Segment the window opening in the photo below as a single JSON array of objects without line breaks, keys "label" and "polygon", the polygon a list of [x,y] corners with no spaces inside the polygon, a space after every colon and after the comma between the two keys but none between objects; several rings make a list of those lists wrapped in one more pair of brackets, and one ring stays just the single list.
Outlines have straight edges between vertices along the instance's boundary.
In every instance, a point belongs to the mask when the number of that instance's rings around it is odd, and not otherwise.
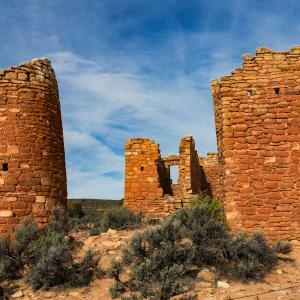
[{"label": "window opening", "polygon": [[174,184],[178,184],[179,174],[179,166],[175,165],[176,166],[170,166],[170,177],[173,185]]},{"label": "window opening", "polygon": [[252,96],[253,94],[252,90],[248,90],[247,94],[248,92],[248,96]]},{"label": "window opening", "polygon": [[8,163],[3,163],[2,166],[2,171],[7,172],[8,170]]},{"label": "window opening", "polygon": [[141,166],[141,171],[144,171],[144,166]]},{"label": "window opening", "polygon": [[274,90],[275,94],[279,94],[280,90],[280,88],[274,88]]}]

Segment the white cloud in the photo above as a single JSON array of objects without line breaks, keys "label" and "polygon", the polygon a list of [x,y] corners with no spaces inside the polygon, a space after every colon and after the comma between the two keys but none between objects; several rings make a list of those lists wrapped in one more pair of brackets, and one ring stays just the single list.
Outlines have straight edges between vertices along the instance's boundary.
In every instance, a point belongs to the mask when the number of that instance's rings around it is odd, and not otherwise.
[{"label": "white cloud", "polygon": [[78,197],[83,194],[87,197],[109,197],[109,191],[114,191],[115,197],[122,198],[123,190],[123,180],[118,178],[110,178],[102,174],[110,171],[123,173],[124,165],[123,155],[119,152],[127,138],[145,136],[150,137],[160,143],[163,154],[170,154],[178,152],[179,141],[182,136],[193,134],[198,141],[200,152],[215,150],[215,144],[212,107],[208,90],[199,88],[201,81],[206,80],[207,75],[195,71],[195,77],[183,75],[177,76],[170,80],[163,80],[149,76],[143,76],[131,71],[136,69],[136,66],[131,66],[128,72],[109,71],[101,64],[80,57],[70,52],[59,52],[50,54],[60,85],[64,124],[64,131],[67,154],[68,176],[70,197]]}]

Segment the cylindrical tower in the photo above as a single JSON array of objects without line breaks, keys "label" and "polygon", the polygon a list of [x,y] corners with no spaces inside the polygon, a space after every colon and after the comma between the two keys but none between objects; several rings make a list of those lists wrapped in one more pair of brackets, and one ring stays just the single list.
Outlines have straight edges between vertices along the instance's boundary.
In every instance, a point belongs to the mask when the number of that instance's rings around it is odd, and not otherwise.
[{"label": "cylindrical tower", "polygon": [[16,225],[24,218],[33,218],[41,225],[47,222],[52,207],[59,204],[65,206],[67,198],[66,175],[63,136],[59,98],[56,77],[49,60],[45,58],[31,60],[16,67],[14,66],[4,70],[0,70],[0,234],[13,232]]}]

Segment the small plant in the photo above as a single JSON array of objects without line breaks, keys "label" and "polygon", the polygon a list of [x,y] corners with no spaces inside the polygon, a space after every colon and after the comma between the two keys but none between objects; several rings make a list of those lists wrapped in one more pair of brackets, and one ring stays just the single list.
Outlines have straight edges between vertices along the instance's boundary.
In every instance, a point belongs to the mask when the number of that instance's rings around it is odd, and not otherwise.
[{"label": "small plant", "polygon": [[129,295],[131,296],[126,297],[122,296],[121,299],[122,300],[143,300],[145,299],[141,296],[133,294]]},{"label": "small plant", "polygon": [[222,202],[215,198],[210,197],[210,196],[200,192],[200,193],[193,197],[190,201],[190,207],[192,207],[204,205],[208,211],[208,213],[216,219],[227,224],[225,211],[224,206]]},{"label": "small plant", "polygon": [[77,262],[73,261],[71,271],[69,277],[70,275],[70,283],[72,286],[79,287],[89,284],[94,274],[97,275],[99,274],[98,263],[99,265],[100,258],[99,254],[95,252],[91,251],[87,251],[82,259],[78,261]]},{"label": "small plant", "polygon": [[123,255],[123,261],[126,265],[131,266],[132,270],[130,274],[129,284],[132,290],[140,292],[143,297],[147,297],[164,300],[187,290],[187,288],[183,283],[182,279],[190,268],[193,255],[190,243],[183,243],[183,233],[180,227],[180,223],[165,221],[162,226],[154,229],[150,229],[135,235],[132,239],[129,248],[125,249]]},{"label": "small plant", "polygon": [[[243,281],[254,280],[260,280],[276,265],[278,260],[275,251],[268,245],[265,236],[261,233],[255,232],[250,236],[245,233],[239,233],[231,242],[228,246],[227,249],[228,256],[225,263],[220,268],[224,273],[230,277]],[[276,251],[281,251],[279,247]]]},{"label": "small plant", "polygon": [[121,294],[125,292],[125,288],[122,282],[121,283],[120,275],[123,270],[124,265],[123,264],[123,263],[119,261],[113,260],[110,267],[107,272],[107,274],[109,278],[113,278],[115,281],[114,285],[109,289],[112,298],[114,298],[119,297]]},{"label": "small plant", "polygon": [[69,204],[68,207],[68,216],[71,218],[76,218],[80,219],[84,217],[85,215],[84,211],[83,211],[81,203],[77,203],[73,204]]},{"label": "small plant", "polygon": [[125,290],[124,286],[121,282],[115,281],[115,283],[109,288],[109,292],[111,296],[113,299],[121,296],[121,294],[125,292]]},{"label": "small plant", "polygon": [[34,221],[30,220],[25,220],[16,228],[15,235],[15,239],[13,240],[9,237],[0,238],[0,280],[11,279],[15,279],[20,277],[24,266],[31,258],[30,254],[27,249],[30,242],[34,241],[38,238],[40,234],[38,230],[37,225]]},{"label": "small plant", "polygon": [[89,234],[91,236],[96,236],[100,234],[101,232],[100,228],[98,227],[94,227],[90,229]]},{"label": "small plant", "polygon": [[64,283],[68,283],[74,286],[81,286],[90,282],[93,275],[97,273],[98,269],[99,256],[89,251],[82,260],[75,262],[72,257],[73,240],[66,238],[65,221],[64,210],[60,207],[55,207],[52,212],[52,219],[47,228],[38,230],[37,223],[31,220],[26,220],[16,229],[14,241],[8,238],[0,238],[0,280],[20,278],[24,273],[24,280],[35,289],[47,289],[53,286]]},{"label": "small plant", "polygon": [[126,207],[117,207],[115,208],[111,208],[104,212],[101,218],[100,223],[100,228],[102,232],[106,231],[110,228],[113,229],[117,229],[134,228],[140,225],[141,223],[142,218],[142,214],[140,213],[135,213]]},{"label": "small plant", "polygon": [[285,241],[279,240],[279,242],[278,240],[272,248],[272,251],[276,253],[287,254],[291,252],[292,248],[291,244],[290,243]]}]

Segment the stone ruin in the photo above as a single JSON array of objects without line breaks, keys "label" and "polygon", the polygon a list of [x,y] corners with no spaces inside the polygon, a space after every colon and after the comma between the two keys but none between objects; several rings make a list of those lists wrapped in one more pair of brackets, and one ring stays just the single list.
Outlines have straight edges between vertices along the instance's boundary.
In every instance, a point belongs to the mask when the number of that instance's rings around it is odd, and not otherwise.
[{"label": "stone ruin", "polygon": [[49,221],[49,213],[54,205],[60,204],[65,206],[67,198],[66,175],[63,137],[62,124],[57,83],[54,72],[48,59],[35,59],[17,66],[0,71],[0,206],[0,235],[12,233],[15,227],[23,218],[34,218],[40,226]]},{"label": "stone ruin", "polygon": [[[145,138],[129,140],[126,145],[125,161],[126,166],[125,179],[125,204],[135,210],[142,210],[149,214],[166,213],[183,206],[192,195],[204,190],[208,191],[224,203],[229,224],[232,230],[262,229],[272,239],[300,239],[300,73],[300,45],[288,51],[279,52],[266,48],[257,48],[255,57],[249,54],[243,55],[243,66],[218,80],[214,80],[211,85],[214,107],[218,152],[199,159],[195,149],[193,139],[189,137],[182,138],[179,154],[161,159],[158,144]],[[176,186],[170,182],[169,166],[179,164],[179,182]]]},{"label": "stone ruin", "polygon": [[[197,194],[201,191],[205,191],[209,194],[215,197],[219,197],[219,186],[218,161],[216,153],[210,153],[205,157],[199,157],[195,148],[195,143],[193,137],[187,136],[181,139],[178,155],[173,155],[161,158],[159,146],[153,141],[146,138],[131,139],[126,143],[125,150],[125,162],[126,166],[125,177],[125,205],[135,211],[143,211],[148,215],[164,216],[173,211],[187,204],[193,195]],[[170,177],[170,170],[171,166],[178,166],[179,172],[178,183],[173,183]]]},{"label": "stone ruin", "polygon": [[[146,138],[134,139],[129,140],[126,145],[125,199],[124,204],[136,211],[143,211],[148,214],[165,216],[176,209],[185,206],[192,196],[203,190],[224,202],[229,225],[232,230],[263,229],[270,238],[300,239],[300,46],[296,46],[289,51],[279,52],[266,48],[257,48],[255,57],[249,54],[243,55],[243,66],[217,81],[212,81],[212,93],[214,105],[218,153],[210,153],[205,157],[198,157],[193,138],[189,136],[182,138],[179,149],[179,154],[161,158],[158,144]],[[23,219],[28,217],[33,218],[41,225],[48,223],[50,209],[57,204],[65,206],[67,194],[64,150],[61,115],[57,84],[54,72],[48,59],[35,59],[16,67],[0,70],[0,234],[12,233],[15,227]],[[179,183],[173,183],[170,178],[170,168],[177,165],[179,169]]]}]

